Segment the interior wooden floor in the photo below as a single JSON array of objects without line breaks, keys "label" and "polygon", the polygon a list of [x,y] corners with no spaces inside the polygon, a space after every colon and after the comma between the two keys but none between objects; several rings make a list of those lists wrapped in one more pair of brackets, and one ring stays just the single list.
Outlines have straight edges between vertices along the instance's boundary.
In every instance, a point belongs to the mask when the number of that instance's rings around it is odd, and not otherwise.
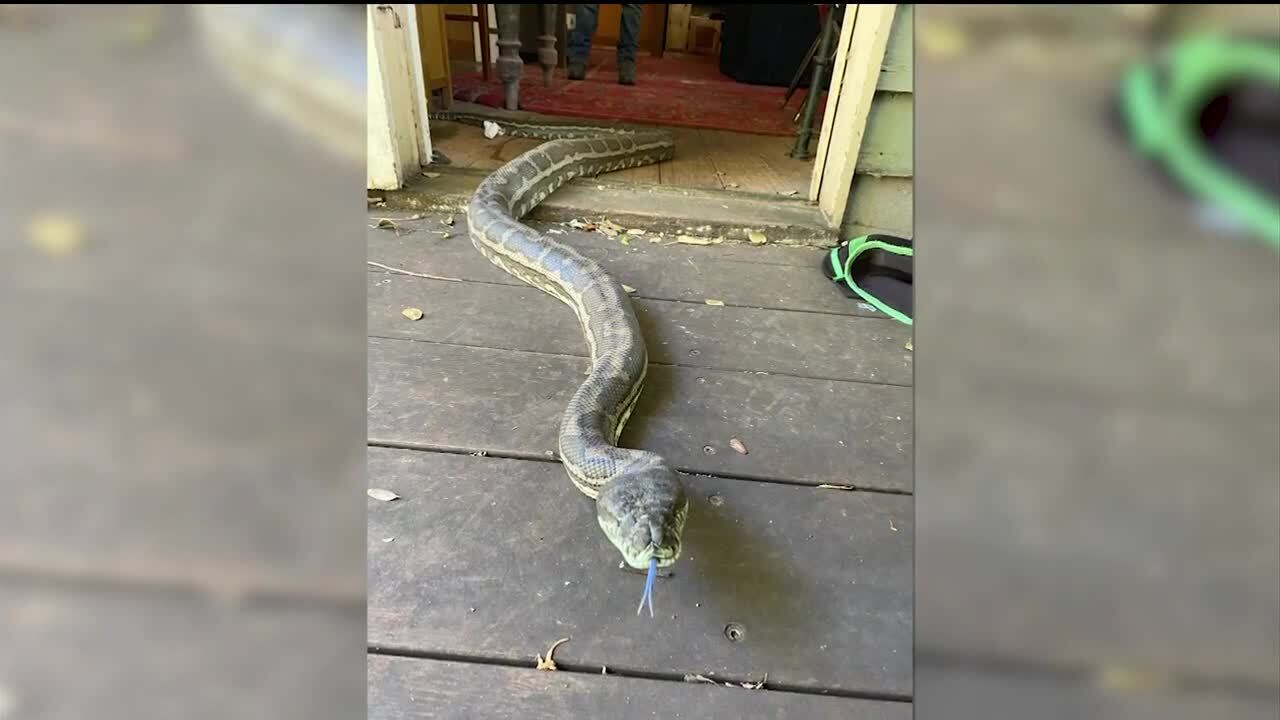
[{"label": "interior wooden floor", "polygon": [[[793,159],[789,155],[795,139],[724,131],[687,128],[669,128],[676,138],[676,156],[672,161],[608,174],[611,180],[691,188],[714,189],[802,197],[808,193],[814,161]],[[481,128],[454,122],[431,122],[432,147],[448,157],[452,166],[480,170],[493,170],[543,141],[535,139],[499,136],[491,140],[485,138]]]}]

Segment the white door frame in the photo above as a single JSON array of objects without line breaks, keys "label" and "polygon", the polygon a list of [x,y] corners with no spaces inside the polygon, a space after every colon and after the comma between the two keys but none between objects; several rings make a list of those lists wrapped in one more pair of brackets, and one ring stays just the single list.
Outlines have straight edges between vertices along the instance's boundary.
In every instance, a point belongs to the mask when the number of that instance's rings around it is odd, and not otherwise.
[{"label": "white door frame", "polygon": [[368,140],[367,151],[367,185],[369,189],[391,190],[403,187],[422,165],[430,162],[431,146],[427,116],[427,98],[417,29],[416,6],[412,4],[367,5]]},{"label": "white door frame", "polygon": [[896,8],[894,4],[857,4],[846,6],[822,125],[808,197],[811,202],[816,202],[827,224],[834,229],[842,224],[849,198],[853,176],[880,74]]}]

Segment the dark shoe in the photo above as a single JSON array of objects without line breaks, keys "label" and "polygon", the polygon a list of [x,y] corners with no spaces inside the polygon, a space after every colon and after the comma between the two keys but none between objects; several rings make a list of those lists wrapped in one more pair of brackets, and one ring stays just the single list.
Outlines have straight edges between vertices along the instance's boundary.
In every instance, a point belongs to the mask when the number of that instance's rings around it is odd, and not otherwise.
[{"label": "dark shoe", "polygon": [[579,64],[571,64],[568,67],[568,78],[571,80],[581,80],[585,79],[585,65]]},{"label": "dark shoe", "polygon": [[636,67],[633,63],[619,64],[619,83],[623,85],[636,85]]}]

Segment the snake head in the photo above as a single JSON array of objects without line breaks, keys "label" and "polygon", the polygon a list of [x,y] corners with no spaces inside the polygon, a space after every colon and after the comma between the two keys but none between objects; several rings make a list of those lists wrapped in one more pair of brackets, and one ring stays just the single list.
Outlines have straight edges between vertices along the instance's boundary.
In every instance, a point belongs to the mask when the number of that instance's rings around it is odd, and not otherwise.
[{"label": "snake head", "polygon": [[651,558],[656,558],[660,567],[672,566],[680,556],[682,534],[688,513],[688,498],[676,474],[664,465],[654,463],[624,472],[605,485],[597,499],[597,520],[605,535],[621,553],[625,562],[634,569],[648,570]]}]

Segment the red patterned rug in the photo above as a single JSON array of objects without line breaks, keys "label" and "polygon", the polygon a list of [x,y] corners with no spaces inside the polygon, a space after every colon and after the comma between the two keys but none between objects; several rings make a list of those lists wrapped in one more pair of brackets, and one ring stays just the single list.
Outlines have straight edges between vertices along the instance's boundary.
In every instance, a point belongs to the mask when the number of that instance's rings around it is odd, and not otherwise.
[{"label": "red patterned rug", "polygon": [[[551,87],[543,87],[540,65],[526,64],[520,86],[520,109],[549,115],[623,121],[657,125],[724,130],[776,136],[794,136],[798,131],[792,120],[802,108],[807,90],[800,88],[784,110],[780,107],[786,88],[746,85],[720,74],[715,57],[677,54],[656,58],[642,52],[637,64],[637,85],[618,85],[615,51],[611,48],[593,48],[591,63],[584,81],[569,81],[562,68],[555,71]],[[478,72],[461,74],[454,77],[454,99],[502,108],[503,87],[495,69],[487,83]],[[820,125],[824,96],[814,123]]]}]

